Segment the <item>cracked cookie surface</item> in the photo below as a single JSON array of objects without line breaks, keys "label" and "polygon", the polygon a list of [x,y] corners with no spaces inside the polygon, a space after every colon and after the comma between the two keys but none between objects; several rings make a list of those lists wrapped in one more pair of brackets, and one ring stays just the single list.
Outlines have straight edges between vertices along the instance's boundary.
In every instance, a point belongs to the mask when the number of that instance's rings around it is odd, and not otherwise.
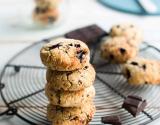
[{"label": "cracked cookie surface", "polygon": [[55,90],[73,91],[81,90],[92,85],[95,79],[95,71],[91,64],[87,64],[86,66],[81,69],[72,71],[68,71],[64,72],[66,71],[61,72],[61,71],[52,70],[48,69],[46,75],[47,82],[51,84],[51,85],[54,89]]},{"label": "cracked cookie surface", "polygon": [[101,49],[101,57],[108,60],[109,61],[113,63],[124,63],[128,60],[136,56],[137,55],[138,47],[131,43],[134,43],[134,40],[129,40],[131,41],[126,40],[126,38],[122,36],[118,37],[115,37],[111,38],[111,37],[107,39],[103,44],[102,42]]},{"label": "cracked cookie surface", "polygon": [[142,32],[139,28],[132,24],[127,24],[128,23],[124,24],[121,24],[115,25],[111,28],[110,32],[110,36],[114,37],[118,36],[122,36],[126,37],[127,40],[132,40],[130,39],[134,40],[135,45],[140,44],[138,43],[142,42],[143,38],[142,40],[143,35],[142,37]]},{"label": "cracked cookie surface", "polygon": [[95,88],[93,86],[85,88],[85,89],[77,91],[60,91],[62,90],[55,91],[53,87],[52,87],[50,83],[48,83],[46,84],[45,93],[48,98],[49,102],[53,105],[58,105],[64,107],[79,107],[89,101],[93,101],[93,99],[95,96]]},{"label": "cracked cookie surface", "polygon": [[152,60],[141,58],[136,58],[129,60],[125,65],[124,63],[123,69],[123,73],[128,82],[129,83],[134,85],[151,84],[160,84],[160,61]]},{"label": "cracked cookie surface", "polygon": [[45,65],[50,69],[60,71],[70,71],[80,69],[84,67],[85,65],[89,63],[90,57],[90,52],[88,47],[86,44],[79,40],[69,39],[65,39],[65,38],[63,39],[58,39],[54,40],[47,44],[43,46],[40,52],[41,59],[44,65]]},{"label": "cracked cookie surface", "polygon": [[85,103],[87,104],[80,106],[82,107],[71,107],[65,108],[57,106],[56,106],[49,104],[47,107],[47,116],[50,121],[53,121],[53,124],[56,125],[86,125],[90,122],[93,117],[95,113],[95,107],[93,103],[89,102],[90,103]]}]

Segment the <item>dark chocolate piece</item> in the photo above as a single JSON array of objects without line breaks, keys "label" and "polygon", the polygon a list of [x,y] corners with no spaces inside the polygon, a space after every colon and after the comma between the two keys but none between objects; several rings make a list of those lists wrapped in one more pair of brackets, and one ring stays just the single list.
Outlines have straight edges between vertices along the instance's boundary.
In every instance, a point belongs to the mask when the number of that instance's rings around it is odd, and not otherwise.
[{"label": "dark chocolate piece", "polygon": [[107,35],[107,33],[102,29],[98,26],[94,24],[95,25],[92,25],[85,27],[77,29],[65,34],[66,39],[67,38],[71,38],[80,40],[87,43],[88,44],[90,44],[98,41],[103,37]]},{"label": "dark chocolate piece", "polygon": [[131,76],[131,74],[129,70],[127,68],[126,72],[126,76],[128,80]]},{"label": "dark chocolate piece", "polygon": [[125,54],[126,50],[123,48],[118,49],[120,50],[121,54]]},{"label": "dark chocolate piece", "polygon": [[111,54],[109,57],[110,60],[113,60],[114,59],[114,55]]},{"label": "dark chocolate piece", "polygon": [[123,124],[121,122],[121,120],[119,116],[106,116],[101,118],[101,122],[105,124],[119,125]]},{"label": "dark chocolate piece", "polygon": [[41,8],[37,7],[36,6],[35,11],[38,15],[40,13],[44,13],[48,10],[45,8]]},{"label": "dark chocolate piece", "polygon": [[58,44],[50,46],[49,48],[48,46],[49,50],[51,50],[57,48],[58,48],[63,45],[60,45],[60,43],[58,43]]},{"label": "dark chocolate piece", "polygon": [[132,65],[138,65],[138,63],[136,62],[131,62]]},{"label": "dark chocolate piece", "polygon": [[145,64],[141,67],[145,70],[146,69],[146,65]]},{"label": "dark chocolate piece", "polygon": [[77,58],[81,60],[80,61],[81,63],[83,59],[83,55],[84,55],[87,53],[81,50],[77,52]]},{"label": "dark chocolate piece", "polygon": [[140,97],[138,96],[131,95],[127,96],[127,97],[124,101],[122,105],[122,108],[124,108],[135,117],[141,113],[139,112],[142,112],[146,106],[147,104],[146,100],[144,100]]}]

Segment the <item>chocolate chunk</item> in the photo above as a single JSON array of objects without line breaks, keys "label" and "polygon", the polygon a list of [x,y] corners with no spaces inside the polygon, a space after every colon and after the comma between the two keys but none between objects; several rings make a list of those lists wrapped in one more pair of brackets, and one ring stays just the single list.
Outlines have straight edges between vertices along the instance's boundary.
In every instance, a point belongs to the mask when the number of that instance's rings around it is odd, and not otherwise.
[{"label": "chocolate chunk", "polygon": [[48,17],[48,22],[51,23],[55,21],[57,19],[55,17],[51,16]]},{"label": "chocolate chunk", "polygon": [[128,95],[128,98],[136,99],[140,101],[142,101],[142,97],[141,97],[134,95]]},{"label": "chocolate chunk", "polygon": [[41,8],[37,7],[36,6],[35,11],[38,15],[40,13],[44,13],[48,10],[45,8]]},{"label": "chocolate chunk", "polygon": [[60,43],[58,43],[58,44],[50,46],[49,48],[48,46],[49,50],[51,50],[57,48],[58,48],[63,45],[60,45]]},{"label": "chocolate chunk", "polygon": [[144,100],[140,97],[138,96],[131,95],[127,96],[127,97],[124,101],[122,105],[122,108],[124,108],[129,112],[135,117],[141,113],[139,112],[142,112],[146,106],[147,104],[146,100]]},{"label": "chocolate chunk", "polygon": [[121,122],[121,120],[119,116],[106,116],[101,118],[101,122],[105,124],[119,125],[123,124]]},{"label": "chocolate chunk", "polygon": [[131,76],[130,72],[127,68],[126,72],[126,76],[128,80]]},{"label": "chocolate chunk", "polygon": [[67,38],[71,38],[80,40],[87,43],[88,44],[90,44],[98,41],[103,37],[107,35],[107,33],[102,29],[98,26],[94,24],[95,25],[92,25],[85,27],[77,29],[65,34],[66,39]]},{"label": "chocolate chunk", "polygon": [[84,69],[87,69],[88,67],[89,66],[85,66]]},{"label": "chocolate chunk", "polygon": [[67,44],[70,46],[73,46],[72,42],[71,44]]},{"label": "chocolate chunk", "polygon": [[84,55],[87,53],[81,50],[77,52],[77,58],[81,60],[80,61],[81,63],[83,59],[83,55]]},{"label": "chocolate chunk", "polygon": [[131,62],[132,65],[138,65],[138,63],[136,62]]},{"label": "chocolate chunk", "polygon": [[80,44],[75,44],[75,47],[78,48],[80,47]]},{"label": "chocolate chunk", "polygon": [[111,54],[109,57],[110,60],[113,60],[114,59],[114,55]]},{"label": "chocolate chunk", "polygon": [[141,67],[145,70],[146,69],[146,65],[145,64]]},{"label": "chocolate chunk", "polygon": [[123,48],[118,49],[120,50],[121,54],[125,54],[126,50]]},{"label": "chocolate chunk", "polygon": [[115,26],[118,28],[120,28],[120,25]]}]

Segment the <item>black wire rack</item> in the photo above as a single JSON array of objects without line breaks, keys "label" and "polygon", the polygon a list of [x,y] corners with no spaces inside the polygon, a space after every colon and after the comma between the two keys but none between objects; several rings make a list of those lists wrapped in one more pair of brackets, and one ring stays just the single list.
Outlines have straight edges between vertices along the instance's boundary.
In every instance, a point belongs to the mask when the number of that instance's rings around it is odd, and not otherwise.
[{"label": "black wire rack", "polygon": [[[114,115],[118,115],[121,117],[123,125],[145,125],[160,117],[160,101],[159,103],[160,95],[160,86],[142,85],[144,86],[132,86],[127,83],[121,72],[121,66],[119,65],[111,64],[101,59],[99,55],[99,44],[95,44],[90,46],[91,54],[91,62],[94,66],[96,70],[96,78],[94,86],[95,86],[96,90],[95,104],[97,110],[93,120],[91,121],[90,125],[101,125],[101,116]],[[46,108],[48,101],[44,93],[44,87],[46,82],[45,77],[45,67],[41,63],[39,55],[39,51],[43,44],[54,38],[49,38],[35,43],[21,51],[16,55],[8,61],[3,70],[0,77],[0,93],[5,105],[0,107],[6,109],[5,111],[0,113],[0,116],[7,115],[14,115],[27,122],[32,125],[50,125],[50,123],[46,117]],[[123,101],[129,94],[139,95],[148,100],[148,105],[144,111],[140,115],[135,118],[129,113],[125,110],[121,108]],[[145,57],[157,59],[160,59],[160,49],[145,42],[141,46],[139,55]]]}]

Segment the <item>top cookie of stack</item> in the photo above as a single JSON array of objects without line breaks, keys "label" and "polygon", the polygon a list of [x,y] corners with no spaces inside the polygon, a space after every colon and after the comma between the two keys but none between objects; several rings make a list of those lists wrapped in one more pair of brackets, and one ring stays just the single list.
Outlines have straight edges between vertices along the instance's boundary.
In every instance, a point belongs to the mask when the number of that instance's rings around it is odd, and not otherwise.
[{"label": "top cookie of stack", "polygon": [[67,39],[57,39],[43,46],[41,50],[40,54],[43,64],[49,68],[50,69],[60,71],[70,71],[74,70],[81,69],[88,63],[89,63],[90,56],[90,52],[89,49],[86,44],[80,41],[81,40]]}]

